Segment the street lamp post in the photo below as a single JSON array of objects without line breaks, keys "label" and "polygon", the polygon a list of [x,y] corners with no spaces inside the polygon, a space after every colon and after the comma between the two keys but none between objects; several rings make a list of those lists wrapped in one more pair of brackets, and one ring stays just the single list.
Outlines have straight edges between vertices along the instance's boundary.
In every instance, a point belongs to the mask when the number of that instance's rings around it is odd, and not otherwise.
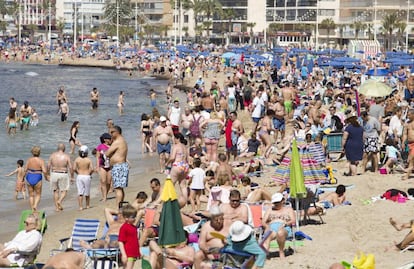
[{"label": "street lamp post", "polygon": [[48,23],[48,33],[49,43],[49,47],[50,51],[52,50],[52,46],[51,29],[51,4],[50,0],[49,0],[48,7],[49,18]]},{"label": "street lamp post", "polygon": [[319,0],[317,0],[316,3],[316,22],[315,39],[315,44],[316,48],[315,48],[317,52],[319,45],[319,39],[318,41],[319,37]]},{"label": "street lamp post", "polygon": [[77,40],[77,0],[75,0],[74,3],[74,28],[73,33],[74,31],[73,44],[74,48],[76,48]]},{"label": "street lamp post", "polygon": [[84,40],[84,14],[83,3],[81,0],[81,17],[82,15],[81,20],[81,28],[82,44]]},{"label": "street lamp post", "polygon": [[18,28],[18,43],[19,41],[18,45],[20,46],[21,42],[21,29],[22,19],[21,6],[22,2],[20,2],[18,8],[19,6],[19,13]]},{"label": "street lamp post", "polygon": [[135,44],[137,43],[138,37],[138,1],[136,1],[135,4]]},{"label": "street lamp post", "polygon": [[374,41],[376,41],[377,40],[376,29],[377,12],[377,0],[374,0],[374,18],[373,27]]},{"label": "street lamp post", "polygon": [[119,0],[116,0],[116,32],[117,38],[116,45],[118,51],[119,48]]},{"label": "street lamp post", "polygon": [[411,1],[407,0],[407,5],[408,9],[407,9],[406,26],[406,48],[405,52],[408,53],[408,49],[409,43],[408,45],[409,27],[409,20],[410,6],[410,2]]}]

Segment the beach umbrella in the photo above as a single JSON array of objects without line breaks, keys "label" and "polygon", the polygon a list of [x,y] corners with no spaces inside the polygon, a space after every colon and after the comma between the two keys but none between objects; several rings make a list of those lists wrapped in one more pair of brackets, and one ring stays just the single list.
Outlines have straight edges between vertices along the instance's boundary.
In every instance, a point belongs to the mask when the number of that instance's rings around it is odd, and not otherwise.
[{"label": "beach umbrella", "polygon": [[390,95],[392,92],[392,88],[388,85],[380,81],[373,79],[369,79],[362,84],[359,89],[359,93],[366,95],[364,96],[375,97],[384,97]]},{"label": "beach umbrella", "polygon": [[304,182],[304,176],[303,169],[301,163],[299,152],[297,145],[296,139],[293,139],[292,144],[292,152],[290,166],[290,196],[295,199],[297,216],[296,217],[296,226],[299,230],[299,221],[300,217],[299,210],[299,199],[306,198],[307,192]]},{"label": "beach umbrella", "polygon": [[163,202],[163,207],[161,213],[159,229],[159,237],[158,244],[162,247],[171,247],[176,246],[186,241],[184,230],[180,212],[180,208],[178,203],[177,196],[174,186],[170,177],[168,177],[165,182],[161,195],[161,199]]}]

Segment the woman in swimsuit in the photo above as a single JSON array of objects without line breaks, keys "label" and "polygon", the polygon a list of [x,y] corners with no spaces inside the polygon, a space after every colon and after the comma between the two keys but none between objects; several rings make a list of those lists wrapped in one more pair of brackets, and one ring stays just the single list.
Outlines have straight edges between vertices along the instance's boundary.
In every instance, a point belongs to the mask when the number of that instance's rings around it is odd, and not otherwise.
[{"label": "woman in swimsuit", "polygon": [[219,118],[217,112],[212,112],[210,117],[211,118],[204,121],[200,124],[200,128],[206,127],[205,128],[203,135],[206,148],[206,153],[208,161],[217,161],[217,152],[219,140],[221,135],[221,131],[224,125],[223,121]]},{"label": "woman in swimsuit", "polygon": [[78,121],[74,121],[71,127],[70,132],[70,137],[69,141],[71,148],[70,154],[72,154],[74,153],[75,145],[79,146],[80,148],[81,144],[80,141],[76,138],[78,131],[78,130],[80,126],[80,122]]},{"label": "woman in swimsuit", "polygon": [[29,200],[32,211],[37,211],[37,208],[40,201],[42,189],[42,173],[46,175],[47,172],[44,160],[39,157],[41,151],[39,146],[34,146],[31,151],[33,157],[31,157],[26,161],[25,172],[25,176],[29,193]]},{"label": "woman in swimsuit", "polygon": [[146,152],[146,150],[152,153],[153,152],[150,141],[151,140],[152,132],[151,133],[152,128],[152,124],[150,120],[148,115],[144,113],[141,117],[141,131],[142,137],[141,135],[142,147],[142,153]]},{"label": "woman in swimsuit", "polygon": [[187,199],[188,195],[187,191],[186,180],[185,180],[187,176],[189,167],[187,157],[188,159],[188,150],[186,147],[187,141],[181,133],[175,134],[174,143],[170,156],[170,159],[166,162],[166,166],[172,164],[171,170],[170,172],[170,176],[174,185],[178,181],[180,186],[181,194],[179,197],[179,203],[181,207],[185,206],[187,203]]},{"label": "woman in swimsuit", "polygon": [[12,134],[16,134],[17,121],[16,120],[16,115],[15,111],[11,109],[7,118],[6,119],[6,123],[7,131],[9,135]]},{"label": "woman in swimsuit", "polygon": [[100,138],[101,144],[96,147],[96,159],[97,161],[96,168],[100,178],[101,191],[102,197],[102,201],[106,202],[108,193],[111,188],[112,179],[111,174],[111,170],[109,160],[104,154],[109,148],[112,140],[110,133],[103,133]]},{"label": "woman in swimsuit", "polygon": [[269,109],[266,113],[261,122],[260,130],[259,132],[259,136],[263,144],[264,148],[263,153],[266,158],[269,156],[272,143],[271,142],[271,138],[269,134],[269,132],[273,129],[272,126],[272,119],[274,115],[274,111]]}]

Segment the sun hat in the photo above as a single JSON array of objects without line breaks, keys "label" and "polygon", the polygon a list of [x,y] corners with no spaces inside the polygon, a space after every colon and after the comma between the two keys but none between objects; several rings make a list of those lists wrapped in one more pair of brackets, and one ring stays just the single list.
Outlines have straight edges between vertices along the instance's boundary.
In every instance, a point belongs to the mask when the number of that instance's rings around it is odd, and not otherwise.
[{"label": "sun hat", "polygon": [[165,116],[161,116],[160,118],[160,122],[164,122],[168,120],[167,119]]},{"label": "sun hat", "polygon": [[349,112],[345,112],[346,116],[346,120],[351,119],[349,118],[357,117],[357,116],[356,112],[355,112],[347,111]]},{"label": "sun hat", "polygon": [[282,193],[276,193],[272,195],[272,199],[271,202],[273,203],[277,203],[282,201],[284,197]]},{"label": "sun hat", "polygon": [[240,242],[246,239],[250,236],[252,232],[252,228],[248,225],[247,225],[240,221],[235,221],[230,227],[229,233],[231,236],[231,240],[234,242]]}]

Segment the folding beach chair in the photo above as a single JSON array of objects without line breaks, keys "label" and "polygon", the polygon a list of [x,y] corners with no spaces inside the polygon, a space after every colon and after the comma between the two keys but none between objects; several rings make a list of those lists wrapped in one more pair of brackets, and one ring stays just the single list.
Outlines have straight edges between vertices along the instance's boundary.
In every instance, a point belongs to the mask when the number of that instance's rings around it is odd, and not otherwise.
[{"label": "folding beach chair", "polygon": [[90,242],[96,239],[100,223],[98,219],[76,219],[73,228],[71,237],[64,238],[59,240],[60,244],[60,250],[64,250],[68,248],[72,248],[75,250],[81,250],[80,241]]},{"label": "folding beach chair", "polygon": [[38,219],[39,225],[37,229],[42,235],[44,234],[47,228],[47,222],[46,215],[44,211],[38,211],[34,212],[31,210],[23,210],[21,214],[20,220],[19,223],[18,231],[21,231],[25,229],[25,223],[24,223],[27,217],[32,214],[36,216]]},{"label": "folding beach chair", "polygon": [[[11,264],[11,266],[6,268],[39,269],[43,267],[43,264],[37,263],[36,262],[37,255],[40,253],[42,242],[40,241],[38,245],[31,251],[15,251],[14,253],[19,255],[24,258],[26,262],[22,264]],[[25,221],[29,215],[35,215],[38,219],[38,225],[37,230],[43,235],[45,231],[47,226],[46,215],[44,211],[33,212],[32,210],[23,210],[20,219],[18,227],[18,232],[25,230]]]}]

